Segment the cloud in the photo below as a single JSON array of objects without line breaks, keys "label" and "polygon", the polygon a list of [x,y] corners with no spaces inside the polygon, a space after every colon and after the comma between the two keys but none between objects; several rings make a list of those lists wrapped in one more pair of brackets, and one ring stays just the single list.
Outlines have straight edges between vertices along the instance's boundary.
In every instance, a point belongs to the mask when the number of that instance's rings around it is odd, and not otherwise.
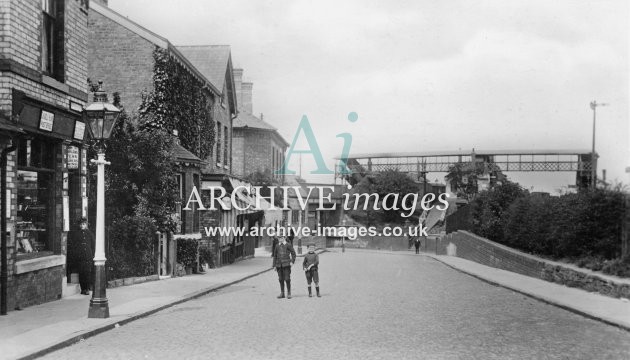
[{"label": "cloud", "polygon": [[[590,148],[592,113],[587,104],[594,99],[612,104],[601,110],[597,128],[601,168],[609,168],[609,177],[624,177],[623,169],[628,163],[628,3],[623,1],[546,1],[542,0],[432,1],[268,1],[128,1],[110,0],[110,6],[177,44],[231,44],[234,63],[244,68],[245,79],[254,81],[254,111],[261,112],[290,141],[303,114],[308,114],[326,157],[338,156],[342,145],[335,135],[341,132],[352,132],[354,152],[411,151],[465,148]],[[359,122],[351,123],[345,119],[349,111],[359,112]]]}]

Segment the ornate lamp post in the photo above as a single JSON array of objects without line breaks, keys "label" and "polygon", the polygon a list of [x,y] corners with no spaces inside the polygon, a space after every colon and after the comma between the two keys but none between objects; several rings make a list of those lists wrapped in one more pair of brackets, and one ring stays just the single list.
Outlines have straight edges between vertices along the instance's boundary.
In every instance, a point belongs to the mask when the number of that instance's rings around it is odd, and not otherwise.
[{"label": "ornate lamp post", "polygon": [[93,138],[97,143],[97,159],[90,162],[97,164],[97,204],[94,266],[95,264],[94,288],[90,302],[88,318],[109,318],[109,309],[108,300],[106,296],[105,251],[104,240],[104,226],[105,214],[104,207],[105,201],[104,180],[104,165],[109,165],[110,162],[105,161],[105,147],[104,142],[109,138],[120,113],[119,109],[108,102],[107,95],[102,89],[102,82],[99,82],[98,90],[94,92],[93,102],[86,107],[84,111],[84,117],[89,127]]}]

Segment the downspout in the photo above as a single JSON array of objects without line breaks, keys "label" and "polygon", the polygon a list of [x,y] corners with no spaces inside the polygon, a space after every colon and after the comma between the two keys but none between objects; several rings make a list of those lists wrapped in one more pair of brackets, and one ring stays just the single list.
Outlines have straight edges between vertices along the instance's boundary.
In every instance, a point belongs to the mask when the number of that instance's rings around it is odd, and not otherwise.
[{"label": "downspout", "polygon": [[[233,129],[234,129],[233,125],[233,121],[237,118],[239,113],[238,109],[236,109],[234,113],[230,118],[230,138],[229,136],[230,142],[230,148],[229,146],[230,152],[230,172],[232,175],[234,171],[233,164]],[[245,152],[243,148],[243,166],[244,168],[245,160]]]},{"label": "downspout", "polygon": [[2,255],[0,273],[0,278],[1,286],[0,290],[1,294],[0,315],[7,315],[7,293],[8,273],[7,269],[8,265],[6,235],[6,230],[7,226],[6,221],[6,207],[7,203],[6,194],[6,173],[7,157],[9,153],[15,151],[17,147],[16,145],[12,145],[3,149],[0,156],[0,175],[1,179],[0,184],[1,206],[0,213],[0,235],[1,249],[0,251]]}]

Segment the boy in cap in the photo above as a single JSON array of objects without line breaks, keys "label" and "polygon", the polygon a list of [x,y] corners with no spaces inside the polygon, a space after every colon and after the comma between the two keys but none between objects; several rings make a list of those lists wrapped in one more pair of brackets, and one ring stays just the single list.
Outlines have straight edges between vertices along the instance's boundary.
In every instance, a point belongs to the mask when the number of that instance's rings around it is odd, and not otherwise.
[{"label": "boy in cap", "polygon": [[272,258],[273,256],[273,265],[276,269],[279,278],[281,293],[277,298],[285,298],[285,282],[287,289],[287,298],[291,300],[291,282],[290,277],[292,264],[295,263],[296,257],[296,253],[291,244],[287,242],[285,237],[278,237],[278,244],[273,249]]},{"label": "boy in cap", "polygon": [[317,297],[321,297],[320,293],[319,284],[318,269],[319,261],[318,254],[315,253],[315,245],[311,243],[308,246],[308,253],[304,256],[303,267],[303,271],[304,269],[308,285],[308,289],[309,297],[312,297],[311,283],[314,281],[316,290]]}]

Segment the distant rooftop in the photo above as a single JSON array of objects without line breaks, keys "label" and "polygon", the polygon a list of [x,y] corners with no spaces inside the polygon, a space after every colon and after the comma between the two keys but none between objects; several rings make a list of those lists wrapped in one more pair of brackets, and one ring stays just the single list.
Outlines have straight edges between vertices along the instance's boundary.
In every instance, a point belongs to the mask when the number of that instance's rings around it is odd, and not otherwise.
[{"label": "distant rooftop", "polygon": [[239,112],[238,116],[233,123],[233,127],[246,127],[259,129],[272,130],[278,130],[268,123],[252,114],[245,112]]},{"label": "distant rooftop", "polygon": [[174,148],[174,154],[178,162],[193,163],[202,163],[202,160],[191,152],[179,144],[176,144]]},{"label": "distant rooftop", "polygon": [[202,45],[198,46],[175,46],[202,74],[216,87],[221,91],[223,90],[225,82],[227,68],[230,57],[230,45]]}]

